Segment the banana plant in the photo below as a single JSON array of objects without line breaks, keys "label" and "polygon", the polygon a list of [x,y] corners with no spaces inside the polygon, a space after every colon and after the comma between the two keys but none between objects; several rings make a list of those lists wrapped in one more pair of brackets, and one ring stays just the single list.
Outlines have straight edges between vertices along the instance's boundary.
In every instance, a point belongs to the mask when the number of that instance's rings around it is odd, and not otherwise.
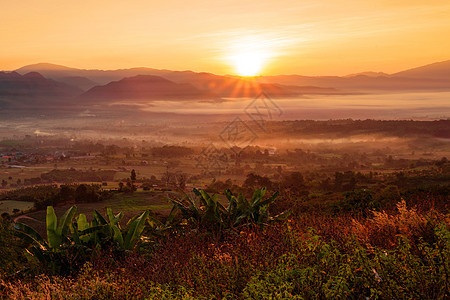
[{"label": "banana plant", "polygon": [[70,207],[63,215],[60,220],[58,226],[58,221],[53,207],[48,205],[47,209],[46,222],[48,243],[52,249],[59,249],[62,244],[69,241],[67,234],[72,224],[72,220],[76,213],[78,207],[74,206]]},{"label": "banana plant", "polygon": [[280,220],[288,216],[289,212],[287,211],[273,217],[269,216],[268,207],[278,196],[279,192],[275,192],[272,196],[265,200],[262,199],[266,193],[266,187],[261,189],[256,189],[250,201],[248,201],[241,192],[237,197],[228,189],[224,192],[229,202],[227,210],[228,216],[228,220],[231,226],[236,226],[240,224],[247,223],[258,224],[262,225],[272,221]]},{"label": "banana plant", "polygon": [[53,207],[49,206],[47,208],[46,222],[47,240],[46,242],[37,231],[25,224],[19,222],[14,224],[15,231],[15,235],[32,244],[35,248],[46,251],[51,250],[55,251],[59,249],[63,243],[70,241],[68,234],[71,225],[71,221],[76,213],[77,207],[73,206],[66,211],[61,218],[58,226],[58,220]]},{"label": "banana plant", "polygon": [[197,223],[199,223],[201,218],[201,211],[199,207],[195,205],[195,204],[190,197],[186,194],[184,194],[184,196],[182,200],[174,199],[169,198],[169,201],[173,203],[173,207],[171,213],[177,209],[180,211],[183,219],[193,221]]},{"label": "banana plant", "polygon": [[75,218],[76,210],[75,206],[68,209],[61,217],[59,223],[54,210],[50,205],[47,209],[46,223],[47,239],[45,239],[35,230],[29,226],[19,222],[14,224],[14,234],[28,244],[26,250],[28,258],[34,257],[43,265],[45,269],[55,274],[70,274],[72,270],[79,268],[91,257],[90,254],[94,247],[101,247],[105,241],[108,246],[113,240],[122,250],[131,250],[135,248],[141,238],[149,214],[148,210],[130,220],[125,229],[120,229],[120,222],[123,217],[122,212],[114,216],[111,209],[107,209],[105,219],[101,214],[96,211],[93,212],[93,220],[89,223],[87,220],[86,215],[82,214]]},{"label": "banana plant", "polygon": [[149,214],[149,210],[145,210],[140,216],[137,216],[129,220],[127,224],[126,234],[124,238],[123,239],[123,247],[125,250],[129,250],[134,249],[137,243],[140,239],[146,224]]},{"label": "banana plant", "polygon": [[106,213],[107,216],[109,221],[109,225],[112,230],[113,236],[113,240],[117,242],[122,248],[123,245],[123,239],[120,226],[120,222],[124,216],[122,212],[121,212],[116,215],[114,215],[111,208],[107,208]]},{"label": "banana plant", "polygon": [[244,224],[258,224],[262,225],[274,221],[283,219],[289,215],[287,211],[273,217],[269,216],[268,207],[278,196],[279,192],[275,192],[272,196],[264,200],[266,192],[266,188],[256,189],[250,201],[245,198],[242,193],[235,197],[228,188],[225,192],[228,202],[228,207],[225,208],[218,200],[218,195],[209,195],[205,190],[198,190],[194,188],[193,192],[199,199],[200,204],[196,206],[186,193],[183,200],[171,200],[174,205],[172,211],[176,208],[180,210],[183,218],[197,224],[197,226],[204,226],[210,229],[230,228]]},{"label": "banana plant", "polygon": [[27,253],[31,256],[36,257],[41,263],[45,263],[49,261],[49,258],[47,254],[50,250],[50,247],[47,241],[44,240],[39,233],[32,228],[25,224],[21,223],[15,223],[13,234],[21,239],[32,247],[25,249]]},{"label": "banana plant", "polygon": [[113,240],[121,248],[125,250],[132,250],[140,239],[149,215],[148,210],[137,216],[129,220],[125,229],[121,229],[120,222],[123,217],[123,213],[114,215],[109,207],[107,210],[105,219],[98,211],[93,211],[93,219],[90,224],[87,220],[86,215],[82,214],[75,218],[77,207],[73,206],[66,211],[60,218],[59,223],[53,207],[49,206],[47,209],[46,221],[47,241],[35,230],[29,226],[19,222],[14,225],[14,234],[30,245],[26,250],[29,254],[45,264],[53,263],[60,259],[58,255],[63,251],[70,247],[75,246],[84,251],[93,247],[100,246],[104,240]]},{"label": "banana plant", "polygon": [[149,216],[147,220],[147,223],[150,229],[150,234],[156,237],[161,237],[164,232],[175,227],[175,226],[179,224],[179,220],[176,220],[177,209],[177,205],[174,205],[165,222],[164,223],[157,219],[153,217]]},{"label": "banana plant", "polygon": [[73,224],[73,229],[74,241],[83,244],[90,244],[94,246],[99,246],[103,241],[110,240],[114,241],[121,248],[125,250],[132,250],[140,239],[144,229],[149,214],[148,210],[139,215],[129,220],[126,226],[126,230],[121,228],[120,223],[124,215],[121,213],[114,215],[111,208],[106,208],[106,218],[101,215],[98,211],[94,210],[93,215],[93,219],[91,223],[87,223],[86,216],[82,214],[77,218],[77,224]]},{"label": "banana plant", "polygon": [[222,204],[218,200],[217,195],[213,195],[211,196],[203,190],[198,190],[194,188],[193,191],[195,195],[199,198],[199,205],[196,205],[192,199],[185,192],[183,200],[179,200],[169,199],[174,205],[172,210],[177,209],[181,212],[182,218],[195,224],[198,226],[210,227],[213,226],[222,226],[223,221],[222,216],[225,211],[226,211]]},{"label": "banana plant", "polygon": [[26,248],[26,252],[32,257],[34,257],[38,260],[51,271],[56,272],[66,269],[62,267],[65,265],[64,258],[61,254],[61,249],[63,246],[70,245],[71,241],[68,235],[69,229],[72,225],[71,221],[75,214],[77,209],[74,205],[66,211],[60,219],[59,224],[53,207],[49,206],[47,209],[46,221],[47,239],[46,241],[37,231],[25,224],[19,222],[14,224],[14,229],[13,233],[31,246]]},{"label": "banana plant", "polygon": [[97,220],[96,216],[96,212],[94,212],[94,218],[92,222],[88,222],[85,214],[80,214],[72,223],[71,229],[72,237],[73,242],[78,245],[89,247],[99,246],[102,242],[104,238],[109,236],[110,231],[106,222],[100,224]]},{"label": "banana plant", "polygon": [[91,223],[91,228],[97,228],[97,230],[93,230],[89,234],[90,239],[93,244],[97,246],[105,240],[112,240],[116,242],[120,247],[123,247],[123,240],[121,232],[120,223],[119,223],[123,217],[123,212],[116,215],[113,214],[111,208],[106,208],[106,219],[96,210],[93,211],[93,219]]},{"label": "banana plant", "polygon": [[223,206],[218,200],[218,197],[215,193],[211,196],[203,190],[197,190],[195,187],[193,190],[194,194],[199,197],[200,201],[204,208],[204,212],[201,217],[201,222],[204,224],[215,224],[222,225],[223,221],[222,217],[226,210]]},{"label": "banana plant", "polygon": [[[87,244],[90,239],[90,237],[88,233],[87,232],[91,227],[87,220],[86,215],[84,214],[80,214],[79,216],[75,218],[76,222],[72,224],[71,230],[73,237],[73,241],[77,244]],[[80,237],[80,232],[84,232],[85,234]]]}]

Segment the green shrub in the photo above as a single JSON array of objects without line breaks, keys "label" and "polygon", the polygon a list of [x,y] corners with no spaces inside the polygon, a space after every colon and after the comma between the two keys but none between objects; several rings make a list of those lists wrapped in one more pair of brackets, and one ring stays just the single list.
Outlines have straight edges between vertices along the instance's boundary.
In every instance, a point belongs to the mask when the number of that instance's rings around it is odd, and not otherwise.
[{"label": "green shrub", "polygon": [[355,190],[348,192],[344,193],[345,198],[338,204],[340,209],[347,212],[351,212],[360,213],[366,215],[369,210],[378,209],[380,204],[374,200],[374,195],[372,191],[362,189],[360,190]]}]

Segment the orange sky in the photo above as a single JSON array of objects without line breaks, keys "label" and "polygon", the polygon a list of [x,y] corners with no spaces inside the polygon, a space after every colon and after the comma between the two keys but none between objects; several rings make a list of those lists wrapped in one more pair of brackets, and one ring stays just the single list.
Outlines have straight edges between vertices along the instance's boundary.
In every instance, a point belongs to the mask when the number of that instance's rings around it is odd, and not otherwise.
[{"label": "orange sky", "polygon": [[12,70],[31,63],[47,62],[82,68],[114,69],[141,66],[179,70],[187,69],[232,75],[236,70],[231,58],[241,52],[258,52],[265,59],[261,74],[343,75],[363,71],[376,71],[393,72],[434,62],[450,59],[450,1],[386,0],[361,1],[357,0],[320,0],[258,1],[232,0],[149,1],[81,0],[76,1],[32,0],[11,1],[0,0],[0,70]]}]

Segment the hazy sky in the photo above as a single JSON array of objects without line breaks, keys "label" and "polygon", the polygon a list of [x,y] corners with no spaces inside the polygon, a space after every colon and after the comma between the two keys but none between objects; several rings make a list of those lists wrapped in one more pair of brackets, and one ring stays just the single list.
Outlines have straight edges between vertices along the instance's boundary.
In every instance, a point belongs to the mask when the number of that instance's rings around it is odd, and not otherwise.
[{"label": "hazy sky", "polygon": [[0,0],[0,70],[11,70],[30,63],[47,62],[82,68],[114,69],[141,66],[181,70],[187,69],[224,74],[236,73],[236,57],[251,54],[263,61],[261,74],[341,75],[364,71],[378,71],[393,72],[438,61],[450,59],[450,2],[446,0],[427,1],[409,0],[295,0],[283,1],[207,0],[123,1],[107,0],[86,1],[22,0],[18,1]]}]

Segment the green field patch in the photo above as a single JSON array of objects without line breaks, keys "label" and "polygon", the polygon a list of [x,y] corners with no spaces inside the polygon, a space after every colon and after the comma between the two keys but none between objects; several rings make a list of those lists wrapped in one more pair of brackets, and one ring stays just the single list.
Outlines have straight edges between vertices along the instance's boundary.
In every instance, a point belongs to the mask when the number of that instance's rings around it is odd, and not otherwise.
[{"label": "green field patch", "polygon": [[122,180],[128,178],[130,176],[130,172],[119,171],[115,173],[114,180]]},{"label": "green field patch", "polygon": [[163,194],[151,192],[136,192],[132,194],[121,194],[115,195],[108,205],[110,207],[115,211],[140,211],[149,209],[154,211],[170,209],[172,206]]},{"label": "green field patch", "polygon": [[10,214],[14,213],[14,210],[17,209],[20,211],[26,211],[32,208],[33,208],[34,204],[33,202],[17,201],[11,200],[4,200],[0,201],[0,214],[6,213]]}]

